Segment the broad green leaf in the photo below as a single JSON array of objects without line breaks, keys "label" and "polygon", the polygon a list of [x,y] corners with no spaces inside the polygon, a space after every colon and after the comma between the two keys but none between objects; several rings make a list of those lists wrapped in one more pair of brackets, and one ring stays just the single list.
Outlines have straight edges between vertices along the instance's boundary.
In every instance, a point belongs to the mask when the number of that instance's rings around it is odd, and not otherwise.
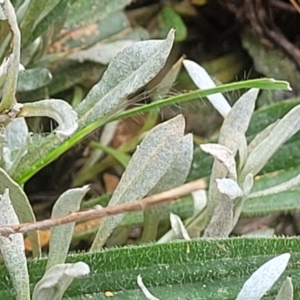
[{"label": "broad green leaf", "polygon": [[274,284],[279,278],[286,268],[291,256],[288,252],[272,259],[263,265],[256,271],[252,274],[250,278],[246,281],[236,300],[260,300],[265,294]]},{"label": "broad green leaf", "polygon": [[107,17],[112,13],[122,9],[126,6],[131,3],[131,0],[103,0],[100,2],[96,0],[78,0],[72,4],[69,11],[69,15],[66,22],[66,26],[70,28],[76,27],[80,27],[85,26],[89,24],[96,23],[102,20]]},{"label": "broad green leaf", "polygon": [[264,166],[270,158],[278,149],[282,145],[292,136],[299,131],[300,127],[299,115],[300,111],[300,104],[290,111],[278,122],[270,133],[261,143],[256,146],[250,154],[243,169],[241,173],[241,178],[245,177],[250,172],[256,175]]},{"label": "broad green leaf", "polygon": [[[151,195],[159,193],[181,185],[185,182],[187,176],[191,166],[193,151],[193,136],[190,133],[181,139],[180,146],[174,149],[174,153],[177,149],[177,153],[175,153],[173,161],[165,173],[150,192],[149,195]],[[157,233],[158,226],[162,215],[166,209],[169,203],[164,203],[159,205],[155,206],[149,208],[144,211],[144,221],[143,232],[141,242],[146,242],[155,240]]]},{"label": "broad green leaf", "polygon": [[172,27],[176,29],[175,40],[177,42],[183,41],[186,39],[187,35],[187,29],[181,17],[173,8],[169,6],[165,6],[161,11],[158,18],[159,22],[159,28],[160,30],[159,35],[160,37],[164,37]]},{"label": "broad green leaf", "polygon": [[[109,206],[124,203],[131,202],[143,198],[160,180],[170,167],[180,148],[185,124],[183,117],[180,115],[155,127],[145,138],[133,155],[131,160],[126,169],[109,203]],[[92,246],[93,251],[98,250],[103,246],[106,240],[115,228],[121,221],[124,215],[117,215],[105,218],[101,223],[99,230]]]},{"label": "broad green leaf", "polygon": [[85,263],[79,262],[72,264],[58,264],[49,269],[45,274],[41,280],[37,283],[33,292],[32,300],[41,300],[39,299],[48,300],[61,300],[66,290],[74,279],[79,277],[86,276],[90,273],[90,267]]},{"label": "broad green leaf", "polygon": [[[25,254],[25,250],[23,238],[23,234],[20,233],[9,236],[0,236],[0,248],[2,256],[11,278],[14,288],[16,296],[18,300],[30,300],[29,277],[27,267],[27,262]],[[0,200],[0,225],[20,224],[18,218],[11,203],[8,189],[5,190]]]},{"label": "broad green leaf", "polygon": [[[263,300],[274,300],[283,281],[288,275],[296,284],[300,278],[298,262],[300,258],[300,241],[298,237],[292,238],[230,238],[230,239],[182,241],[164,244],[149,244],[137,247],[131,246],[106,250],[99,252],[70,254],[67,259],[68,263],[84,262],[90,266],[92,270],[89,277],[74,281],[65,294],[66,299],[78,300],[89,299],[102,300],[107,299],[105,292],[109,291],[113,292],[113,299],[122,300],[138,300],[145,299],[136,281],[138,275],[141,274],[145,286],[157,297],[164,300],[197,300],[201,299],[212,300],[236,299],[238,294],[246,280],[260,267],[266,262],[282,253],[286,253],[287,249],[291,254],[291,260],[286,270],[278,283],[269,292]],[[13,299],[12,286],[5,267],[0,265],[0,299],[9,300]],[[46,264],[46,259],[29,261],[29,270],[32,286],[43,276]],[[295,284],[295,299],[300,298],[300,290],[299,285]]]},{"label": "broad green leaf", "polygon": [[255,192],[249,195],[248,198],[258,198],[275,194],[281,193],[287,191],[292,190],[292,189],[300,186],[300,174],[298,174],[298,175],[291,179],[275,186],[262,190]]},{"label": "broad green leaf", "polygon": [[[49,244],[49,258],[47,264],[47,270],[48,270],[56,265],[64,263],[68,252],[75,224],[75,222],[51,228],[51,236]],[[70,212],[79,210],[82,199],[90,187],[85,186],[81,188],[70,189],[61,195],[55,203],[53,208],[51,217],[54,218],[69,214]]]},{"label": "broad green leaf", "polygon": [[276,192],[276,186],[286,185],[284,184],[293,180],[293,178],[297,177],[300,171],[299,167],[288,170],[285,170],[274,173],[264,175],[259,177],[255,182],[253,189],[244,205],[242,212],[242,216],[244,217],[263,216],[272,213],[280,211],[285,212],[295,211],[299,210],[300,206],[299,199],[299,188],[294,188],[294,190],[291,189],[284,192],[274,193],[268,195],[255,198],[254,199],[255,195],[264,194],[264,191],[272,191],[274,188]]},{"label": "broad green leaf", "polygon": [[[18,218],[21,223],[31,222],[35,222],[35,217],[32,208],[26,195],[20,186],[10,178],[8,174],[4,170],[0,168],[0,194],[4,193],[5,189],[9,189],[10,198],[13,206]],[[36,257],[40,256],[40,252],[39,239],[37,232],[29,232],[28,235],[29,236],[33,251],[33,255]]]},{"label": "broad green leaf", "polygon": [[52,76],[48,69],[44,68],[33,68],[35,69],[30,69],[19,72],[18,82],[17,87],[17,91],[20,92],[24,92],[32,90],[35,90],[41,87],[45,86],[49,84],[52,78]]}]

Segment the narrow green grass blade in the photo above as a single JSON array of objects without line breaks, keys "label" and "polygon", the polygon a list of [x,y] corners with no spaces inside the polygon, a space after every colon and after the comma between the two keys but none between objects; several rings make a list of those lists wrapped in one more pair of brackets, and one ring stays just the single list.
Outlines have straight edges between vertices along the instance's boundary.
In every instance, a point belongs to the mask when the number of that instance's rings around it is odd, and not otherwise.
[{"label": "narrow green grass blade", "polygon": [[156,101],[141,107],[137,107],[127,111],[121,112],[113,116],[108,115],[81,129],[68,139],[62,143],[54,143],[54,139],[51,137],[41,146],[46,149],[50,149],[47,155],[41,158],[39,158],[28,167],[27,167],[13,176],[14,179],[20,184],[24,183],[37,172],[45,166],[57,158],[63,153],[69,149],[93,131],[107,122],[133,116],[140,113],[150,111],[154,109],[158,109],[173,104],[192,100],[198,97],[204,97],[210,94],[221,92],[227,92],[239,89],[256,87],[270,89],[289,89],[288,83],[284,81],[275,81],[272,79],[262,78],[264,79],[259,79],[244,81],[222,85],[211,89],[199,91],[199,90],[194,91],[182,95],[178,95],[161,101]]},{"label": "narrow green grass blade", "polygon": [[159,101],[154,102],[140,107],[136,107],[132,109],[122,112],[116,115],[112,120],[117,120],[133,116],[137,114],[147,112],[153,109],[159,109],[163,107],[188,101],[193,100],[197,98],[205,97],[212,94],[222,92],[220,93],[232,91],[239,89],[256,88],[264,89],[285,90],[290,90],[289,84],[285,81],[278,81],[273,79],[263,78],[261,79],[257,79],[237,82],[226,84],[209,89],[201,90],[197,90],[187,93],[178,95]]}]

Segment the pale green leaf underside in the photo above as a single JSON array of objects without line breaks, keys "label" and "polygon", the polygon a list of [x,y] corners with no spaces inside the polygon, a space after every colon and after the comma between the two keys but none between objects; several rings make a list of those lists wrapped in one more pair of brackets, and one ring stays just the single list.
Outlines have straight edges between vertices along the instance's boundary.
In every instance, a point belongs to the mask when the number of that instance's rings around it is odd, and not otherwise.
[{"label": "pale green leaf underside", "polygon": [[[26,195],[21,187],[9,177],[9,175],[2,169],[0,169],[0,194],[2,194],[7,187],[10,192],[10,198],[16,213],[20,222],[20,223],[33,222],[35,221],[35,217],[32,208]],[[37,233],[34,231],[28,233],[32,246],[34,256],[40,256],[39,239]]]}]

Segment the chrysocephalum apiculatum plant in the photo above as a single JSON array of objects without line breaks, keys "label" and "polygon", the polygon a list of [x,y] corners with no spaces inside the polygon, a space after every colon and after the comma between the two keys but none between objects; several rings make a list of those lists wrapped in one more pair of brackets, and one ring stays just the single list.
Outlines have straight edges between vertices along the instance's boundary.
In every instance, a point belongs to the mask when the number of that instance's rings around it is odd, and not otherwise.
[{"label": "chrysocephalum apiculatum plant", "polygon": [[[204,233],[202,240],[164,245],[148,245],[130,249],[116,249],[104,252],[95,252],[101,249],[112,232],[122,220],[123,214],[103,219],[92,246],[93,253],[71,256],[65,263],[74,227],[74,222],[52,228],[48,259],[45,274],[42,259],[28,264],[30,272],[35,269],[39,275],[33,278],[34,289],[31,294],[22,233],[0,237],[0,249],[11,279],[13,291],[5,285],[8,279],[5,273],[0,282],[0,298],[7,299],[12,296],[18,299],[61,299],[74,278],[90,275],[91,284],[84,286],[87,282],[84,277],[67,297],[85,299],[101,299],[107,290],[120,299],[158,299],[151,295],[143,282],[150,279],[152,287],[157,287],[156,296],[162,299],[172,299],[176,297],[196,299],[204,290],[189,289],[190,284],[197,284],[197,277],[188,274],[208,276],[199,257],[191,256],[202,249],[219,245],[219,249],[229,255],[233,266],[237,256],[226,251],[230,245],[226,240],[209,242],[206,237],[227,238],[238,219],[247,198],[251,198],[252,179],[262,168],[276,150],[299,129],[297,119],[298,105],[277,123],[268,127],[247,146],[245,134],[253,112],[258,89],[251,89],[242,96],[232,108],[221,94],[207,96],[224,118],[218,144],[201,145],[202,150],[214,156],[215,160],[212,172],[207,207],[191,219],[191,224],[202,219]],[[14,179],[21,183],[95,128],[104,123],[100,119],[116,109],[125,98],[152,79],[164,65],[173,44],[174,34],[172,29],[166,39],[138,42],[120,52],[111,62],[99,83],[95,85],[87,96],[75,109],[61,99],[47,99],[34,102],[18,103],[15,96],[17,90],[19,75],[24,68],[20,63],[21,38],[18,21],[22,28],[27,27],[26,14],[31,15],[36,1],[27,1],[18,7],[17,15],[9,0],[0,0],[0,18],[9,25],[11,32],[11,52],[3,61],[0,68],[0,84],[1,92],[0,115],[1,130],[0,143],[1,158],[0,181],[1,198],[0,205],[0,225],[8,225],[34,221],[35,217],[23,189]],[[114,205],[131,202],[145,196],[163,191],[184,183],[192,163],[193,145],[191,135],[184,135],[185,121],[180,115],[155,127],[145,137],[129,162],[120,182],[108,205]],[[274,284],[287,266],[290,255],[284,254],[265,262],[277,253],[268,250],[262,254],[263,260],[254,260],[254,265],[245,268],[248,273],[243,273],[243,278],[262,265],[243,285],[228,286],[221,283],[224,290],[217,289],[215,293],[222,296],[225,292],[235,294],[234,299],[260,299]],[[161,106],[180,101],[186,101],[196,95],[203,96],[232,87],[215,87],[206,73],[195,63],[185,60],[184,64],[197,86],[207,89],[187,96],[181,95],[167,99]],[[88,186],[68,190],[59,197],[52,210],[52,218],[64,216],[69,212],[78,210],[82,199],[88,190]],[[53,119],[59,124],[55,130],[36,144],[32,141],[24,118],[30,116],[45,116]],[[167,209],[167,204],[145,211],[145,225],[142,241],[154,240],[158,224],[157,220],[153,221],[153,216],[159,218],[162,212]],[[178,216],[171,214],[171,224],[176,236],[189,240],[189,224],[183,224]],[[275,299],[293,299],[291,279],[287,278]],[[297,177],[263,192],[284,191],[299,184]],[[269,88],[288,88],[287,84],[266,79],[252,84]],[[37,232],[28,233],[35,257],[41,256]],[[218,256],[208,257],[213,251],[207,251],[201,255],[207,267],[212,260],[218,262]],[[233,241],[239,248],[239,255],[246,260],[251,254],[244,252],[243,244]],[[131,258],[114,265],[114,259],[125,257],[128,253]],[[159,271],[161,264],[154,259],[165,260],[166,268]],[[31,36],[25,34],[22,44],[30,43]],[[48,13],[59,1],[45,7]],[[134,295],[130,295],[133,283],[136,279]],[[9,37],[2,46],[9,46]],[[110,271],[118,275],[109,278]],[[202,87],[198,78],[206,83]],[[175,287],[172,294],[169,284]],[[182,262],[180,270],[175,265]],[[144,109],[152,109],[152,104]],[[178,290],[178,282],[183,289]],[[39,32],[35,26],[35,35]],[[96,271],[90,274],[90,268]],[[247,86],[237,85],[232,88]],[[128,278],[122,275],[123,270]],[[218,277],[217,270],[214,276]]]}]

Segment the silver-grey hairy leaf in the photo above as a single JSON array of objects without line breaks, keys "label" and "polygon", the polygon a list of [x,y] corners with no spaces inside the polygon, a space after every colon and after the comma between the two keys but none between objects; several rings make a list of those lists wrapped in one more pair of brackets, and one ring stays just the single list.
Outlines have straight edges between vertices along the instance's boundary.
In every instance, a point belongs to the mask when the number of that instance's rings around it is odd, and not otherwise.
[{"label": "silver-grey hairy leaf", "polygon": [[[142,198],[156,185],[172,164],[177,153],[176,147],[181,144],[185,123],[182,114],[172,119],[157,126],[149,132],[133,155],[109,203],[109,206],[118,204],[131,202]],[[92,246],[92,250],[98,250],[104,245],[105,241],[122,219],[124,215],[115,215],[117,216],[106,217],[102,222],[96,237]]]},{"label": "silver-grey hairy leaf", "polygon": [[227,238],[231,232],[233,228],[234,208],[234,204],[233,200],[229,198],[226,194],[221,194],[220,196],[220,200],[208,225],[204,232],[203,237],[218,238]]},{"label": "silver-grey hairy leaf", "polygon": [[[196,63],[190,60],[184,60],[183,63],[189,75],[195,84],[199,89],[207,89],[212,88],[216,86],[215,84],[204,68],[199,65]],[[214,93],[216,94],[208,95],[207,97],[211,103],[220,114],[225,118],[230,111],[231,107],[226,99],[223,95],[222,93]]]},{"label": "silver-grey hairy leaf", "polygon": [[102,78],[100,82],[94,86],[87,96],[78,106],[76,110],[80,118],[80,128],[95,121],[115,108],[131,94],[151,80],[163,67],[172,47],[174,38],[174,30],[171,30],[166,40],[153,40],[138,42],[124,49],[112,60]]},{"label": "silver-grey hairy leaf", "polygon": [[[187,178],[191,165],[193,157],[193,136],[189,134],[182,138],[182,142],[172,149],[177,152],[172,163],[166,173],[149,193],[148,195],[151,195],[162,192],[183,184]],[[163,214],[169,203],[164,203],[162,204],[151,207],[144,212],[144,226],[142,238],[142,241],[154,240],[156,236],[157,230],[160,220],[161,215]]]},{"label": "silver-grey hairy leaf", "polygon": [[274,128],[278,122],[280,120],[277,120],[277,121],[273,123],[268,126],[255,136],[255,137],[249,144],[247,149],[248,155],[252,152],[254,148],[264,140],[270,133]]},{"label": "silver-grey hairy leaf", "polygon": [[[244,142],[245,138],[245,134],[250,122],[251,117],[255,107],[255,103],[259,90],[257,89],[251,89],[243,94],[238,100],[225,118],[222,126],[220,131],[220,135],[218,143],[225,146],[232,151],[234,157],[235,156],[240,146],[240,144]],[[209,188],[209,197],[207,213],[207,221],[209,221],[212,215],[215,208],[218,204],[220,199],[215,180],[217,178],[222,178],[227,177],[227,172],[226,168],[221,165],[218,161],[214,160],[210,181]]]},{"label": "silver-grey hairy leaf", "polygon": [[[47,264],[47,270],[55,265],[59,264],[64,263],[68,252],[75,224],[75,222],[51,228],[51,236],[49,246],[49,256]],[[56,202],[53,208],[51,217],[54,218],[66,215],[71,212],[79,210],[82,199],[88,190],[90,186],[83,186],[82,188],[78,188],[70,189],[62,194]]]},{"label": "silver-grey hairy leaf", "polygon": [[220,131],[219,144],[223,145],[230,149],[233,153],[234,156],[238,150],[242,139],[244,138],[250,122],[255,106],[255,104],[259,90],[253,88],[248,91],[242,95],[234,105],[229,113],[224,120],[223,124]]},{"label": "silver-grey hairy leaf", "polygon": [[[25,254],[25,249],[24,245],[23,236],[21,233],[11,235],[10,237],[0,236],[0,247],[3,259],[10,275],[16,295],[17,300],[30,300],[29,277],[27,267],[27,262]],[[18,218],[11,203],[9,195],[9,190],[5,189],[4,193],[1,197],[0,204],[0,225],[4,225],[19,224]]]},{"label": "silver-grey hairy leaf", "polygon": [[254,183],[254,179],[252,174],[251,173],[247,175],[243,183],[243,192],[244,196],[248,197],[248,196],[250,193]]},{"label": "silver-grey hairy leaf", "polygon": [[286,268],[289,261],[291,255],[289,253],[285,253],[274,258],[270,260],[264,264],[257,270],[252,274],[250,278],[246,281],[238,295],[236,300],[257,300],[261,299],[266,292],[272,287],[279,278]]},{"label": "silver-grey hairy leaf", "polygon": [[17,91],[20,92],[24,92],[38,89],[49,84],[52,80],[52,76],[49,70],[45,68],[32,68],[34,69],[29,69],[21,71],[20,70],[18,80],[17,87]]},{"label": "silver-grey hairy leaf", "polygon": [[23,155],[25,155],[27,152],[26,148],[29,136],[28,128],[26,122],[24,118],[14,118],[4,129],[5,141],[3,150],[4,150],[3,158],[5,167],[5,169],[9,174],[19,161]]}]

